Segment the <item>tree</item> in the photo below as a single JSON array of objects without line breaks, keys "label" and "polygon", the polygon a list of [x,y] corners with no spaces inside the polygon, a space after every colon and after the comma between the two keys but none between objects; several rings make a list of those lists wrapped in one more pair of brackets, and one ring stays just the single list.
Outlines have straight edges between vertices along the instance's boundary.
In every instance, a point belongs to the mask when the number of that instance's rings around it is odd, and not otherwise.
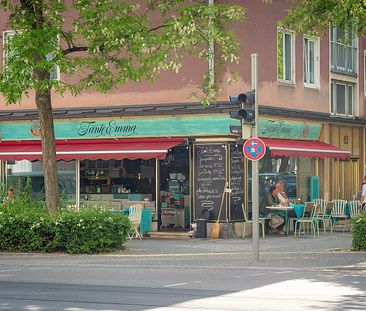
[{"label": "tree", "polygon": [[[235,36],[227,27],[228,23],[241,20],[244,16],[244,9],[239,6],[208,5],[206,1],[162,0],[147,0],[145,6],[120,0],[76,0],[72,1],[54,0],[0,0],[1,8],[8,16],[8,26],[16,33],[5,47],[6,63],[0,75],[0,91],[9,105],[20,102],[33,89],[42,132],[41,136],[45,184],[46,202],[49,213],[59,209],[60,204],[56,163],[55,138],[52,112],[51,89],[61,95],[67,92],[76,95],[88,88],[94,88],[103,93],[130,81],[138,82],[144,79],[154,81],[161,70],[170,70],[179,71],[184,55],[194,55],[204,60],[208,60],[212,53],[209,43],[215,42],[215,55],[224,62],[238,62],[239,45]],[[214,96],[217,91],[215,85],[209,82],[209,76],[205,74],[203,82],[206,86],[204,94],[196,94],[207,104]],[[54,66],[59,66],[63,79],[59,81],[50,79],[50,72]],[[73,84],[67,81],[70,75],[78,77],[78,82]]]},{"label": "tree", "polygon": [[304,33],[308,34],[321,35],[325,31],[331,27],[339,27],[345,30],[350,30],[352,33],[360,36],[366,34],[366,2],[362,0],[295,0],[291,2],[295,5],[289,9],[288,14],[280,23],[285,27],[294,30],[299,33]]}]

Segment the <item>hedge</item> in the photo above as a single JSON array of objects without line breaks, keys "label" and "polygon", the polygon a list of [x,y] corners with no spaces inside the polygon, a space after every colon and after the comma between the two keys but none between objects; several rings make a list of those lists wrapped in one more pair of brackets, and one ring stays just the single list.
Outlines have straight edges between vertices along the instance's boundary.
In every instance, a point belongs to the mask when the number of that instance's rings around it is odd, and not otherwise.
[{"label": "hedge", "polygon": [[73,254],[88,253],[96,253],[110,251],[121,248],[126,241],[128,234],[131,230],[131,224],[127,216],[120,213],[113,213],[101,207],[93,208],[84,208],[79,211],[63,209],[60,211],[49,215],[43,205],[36,201],[26,201],[19,197],[14,204],[0,207],[0,251],[25,252],[65,252]]},{"label": "hedge", "polygon": [[366,213],[363,214],[353,219],[352,220],[352,249],[355,250],[366,250]]}]

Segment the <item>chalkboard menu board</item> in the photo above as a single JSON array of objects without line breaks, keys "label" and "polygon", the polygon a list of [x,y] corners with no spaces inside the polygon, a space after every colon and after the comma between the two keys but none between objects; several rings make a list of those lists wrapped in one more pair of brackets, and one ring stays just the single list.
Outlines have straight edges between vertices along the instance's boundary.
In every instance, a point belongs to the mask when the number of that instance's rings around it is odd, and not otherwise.
[{"label": "chalkboard menu board", "polygon": [[243,219],[242,204],[244,200],[244,158],[242,150],[243,145],[234,144],[230,144],[230,188],[232,189],[230,205],[230,220],[236,220]]},{"label": "chalkboard menu board", "polygon": [[[200,219],[217,220],[225,184],[226,180],[226,146],[221,144],[216,144],[212,145],[194,145],[194,196],[195,218]],[[220,218],[222,220],[226,220],[227,217],[225,199]]]}]

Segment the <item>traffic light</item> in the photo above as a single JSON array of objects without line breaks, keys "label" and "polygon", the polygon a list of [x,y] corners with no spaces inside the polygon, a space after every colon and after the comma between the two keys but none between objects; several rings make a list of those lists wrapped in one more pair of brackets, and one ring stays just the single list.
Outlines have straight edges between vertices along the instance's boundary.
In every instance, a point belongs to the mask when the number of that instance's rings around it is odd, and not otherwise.
[{"label": "traffic light", "polygon": [[235,104],[241,105],[240,109],[236,111],[230,111],[230,117],[236,119],[243,120],[244,123],[253,124],[254,124],[255,120],[255,92],[253,91],[249,91],[251,92],[242,93],[237,96],[229,96],[230,103]]}]

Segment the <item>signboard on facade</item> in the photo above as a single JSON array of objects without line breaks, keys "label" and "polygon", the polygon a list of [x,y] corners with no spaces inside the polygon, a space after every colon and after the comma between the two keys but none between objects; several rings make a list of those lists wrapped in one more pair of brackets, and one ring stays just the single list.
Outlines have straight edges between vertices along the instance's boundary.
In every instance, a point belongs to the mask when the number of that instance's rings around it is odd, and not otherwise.
[{"label": "signboard on facade", "polygon": [[318,140],[320,135],[322,124],[320,123],[313,123],[294,121],[273,120],[269,119],[260,119],[258,122],[258,136],[265,138],[293,139],[308,140]]},{"label": "signboard on facade", "polygon": [[[150,117],[151,118],[122,119],[98,119],[66,120],[58,120],[54,122],[56,139],[82,139],[138,137],[160,137],[218,135],[228,135],[230,132],[230,125],[236,124],[240,124],[240,121],[231,119],[229,115],[214,115],[204,116],[186,116],[158,118]],[[0,124],[0,131],[2,140],[29,140],[40,139],[41,130],[38,122],[28,122],[19,121],[15,122],[5,122]]]}]

